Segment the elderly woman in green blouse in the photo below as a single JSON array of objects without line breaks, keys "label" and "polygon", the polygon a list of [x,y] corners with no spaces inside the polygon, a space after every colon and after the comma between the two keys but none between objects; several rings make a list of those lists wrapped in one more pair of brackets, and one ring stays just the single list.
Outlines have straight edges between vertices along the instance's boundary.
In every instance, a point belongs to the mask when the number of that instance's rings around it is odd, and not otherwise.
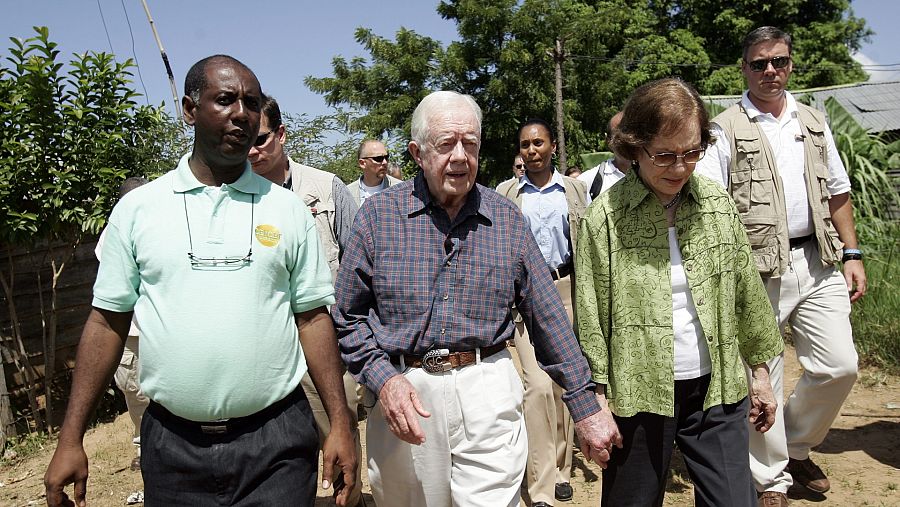
[{"label": "elderly woman in green blouse", "polygon": [[751,248],[731,198],[715,183],[692,173],[710,142],[709,118],[695,89],[679,79],[663,79],[641,86],[629,98],[618,130],[611,139],[613,150],[633,162],[629,175],[595,200],[580,225],[580,239],[576,254],[576,315],[581,345],[590,363],[605,418],[602,429],[608,437],[607,447],[586,450],[604,465],[601,505],[661,506],[673,444],[677,442],[694,485],[696,505],[753,506],[757,501],[749,469],[749,425],[764,433],[774,422],[776,407],[765,362],[782,351],[783,345],[768,298],[751,256]]}]

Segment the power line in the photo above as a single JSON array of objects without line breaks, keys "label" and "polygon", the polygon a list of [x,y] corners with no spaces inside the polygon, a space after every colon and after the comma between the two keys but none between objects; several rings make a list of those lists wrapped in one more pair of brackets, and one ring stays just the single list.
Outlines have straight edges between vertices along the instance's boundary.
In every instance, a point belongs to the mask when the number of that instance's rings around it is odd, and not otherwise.
[{"label": "power line", "polygon": [[[579,60],[605,61],[622,65],[650,65],[674,67],[717,68],[735,67],[738,64],[706,63],[678,63],[662,61],[621,59],[614,57],[608,57],[584,55],[567,55],[568,58]],[[804,67],[794,67],[796,71],[832,70],[836,68],[842,68],[849,69],[855,67],[851,64],[842,65],[834,63],[830,63],[825,65],[810,66]],[[865,70],[892,70],[896,66],[900,71],[900,63],[894,63],[890,64],[860,64],[860,67]]]},{"label": "power line", "polygon": [[108,30],[104,15],[102,9],[100,0],[97,0],[97,4],[101,19],[102,23],[110,48],[110,52],[115,59],[115,53]]},{"label": "power line", "polygon": [[144,93],[145,100],[147,105],[150,105],[148,93],[144,82],[142,76],[140,67],[136,53],[135,45],[135,41],[132,29],[125,4],[124,5],[124,0],[120,0],[126,19],[129,32],[131,37],[132,47],[132,53],[134,58],[138,76],[142,86]]}]

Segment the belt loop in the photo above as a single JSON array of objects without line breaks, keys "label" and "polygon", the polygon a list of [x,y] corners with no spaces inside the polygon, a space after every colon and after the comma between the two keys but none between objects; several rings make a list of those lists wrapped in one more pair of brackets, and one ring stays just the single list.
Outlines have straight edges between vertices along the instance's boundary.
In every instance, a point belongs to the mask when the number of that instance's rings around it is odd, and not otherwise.
[{"label": "belt loop", "polygon": [[475,363],[476,365],[481,363],[481,347],[477,347],[475,350],[475,354],[476,358]]}]

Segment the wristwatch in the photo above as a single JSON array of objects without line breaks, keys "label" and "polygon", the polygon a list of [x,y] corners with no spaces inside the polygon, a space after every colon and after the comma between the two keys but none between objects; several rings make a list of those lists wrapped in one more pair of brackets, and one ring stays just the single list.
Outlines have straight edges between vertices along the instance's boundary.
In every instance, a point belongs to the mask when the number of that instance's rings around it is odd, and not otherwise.
[{"label": "wristwatch", "polygon": [[843,263],[852,260],[862,260],[863,256],[862,251],[858,249],[845,248],[843,251],[843,255],[841,261]]}]

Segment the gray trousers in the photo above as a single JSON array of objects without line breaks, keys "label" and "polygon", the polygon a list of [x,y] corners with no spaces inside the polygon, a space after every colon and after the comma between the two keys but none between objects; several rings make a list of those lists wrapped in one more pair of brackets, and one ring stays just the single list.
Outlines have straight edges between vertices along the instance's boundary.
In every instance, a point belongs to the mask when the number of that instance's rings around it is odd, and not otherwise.
[{"label": "gray trousers", "polygon": [[695,506],[756,507],[757,499],[752,481],[747,453],[749,449],[748,398],[734,404],[718,405],[703,411],[703,403],[711,377],[707,375],[695,379],[675,381],[675,416],[669,417],[647,413],[640,413],[631,417],[615,417],[623,439],[623,449],[613,448],[608,468],[602,474],[601,506],[662,506],[673,447],[676,442],[682,454],[694,487]]}]

